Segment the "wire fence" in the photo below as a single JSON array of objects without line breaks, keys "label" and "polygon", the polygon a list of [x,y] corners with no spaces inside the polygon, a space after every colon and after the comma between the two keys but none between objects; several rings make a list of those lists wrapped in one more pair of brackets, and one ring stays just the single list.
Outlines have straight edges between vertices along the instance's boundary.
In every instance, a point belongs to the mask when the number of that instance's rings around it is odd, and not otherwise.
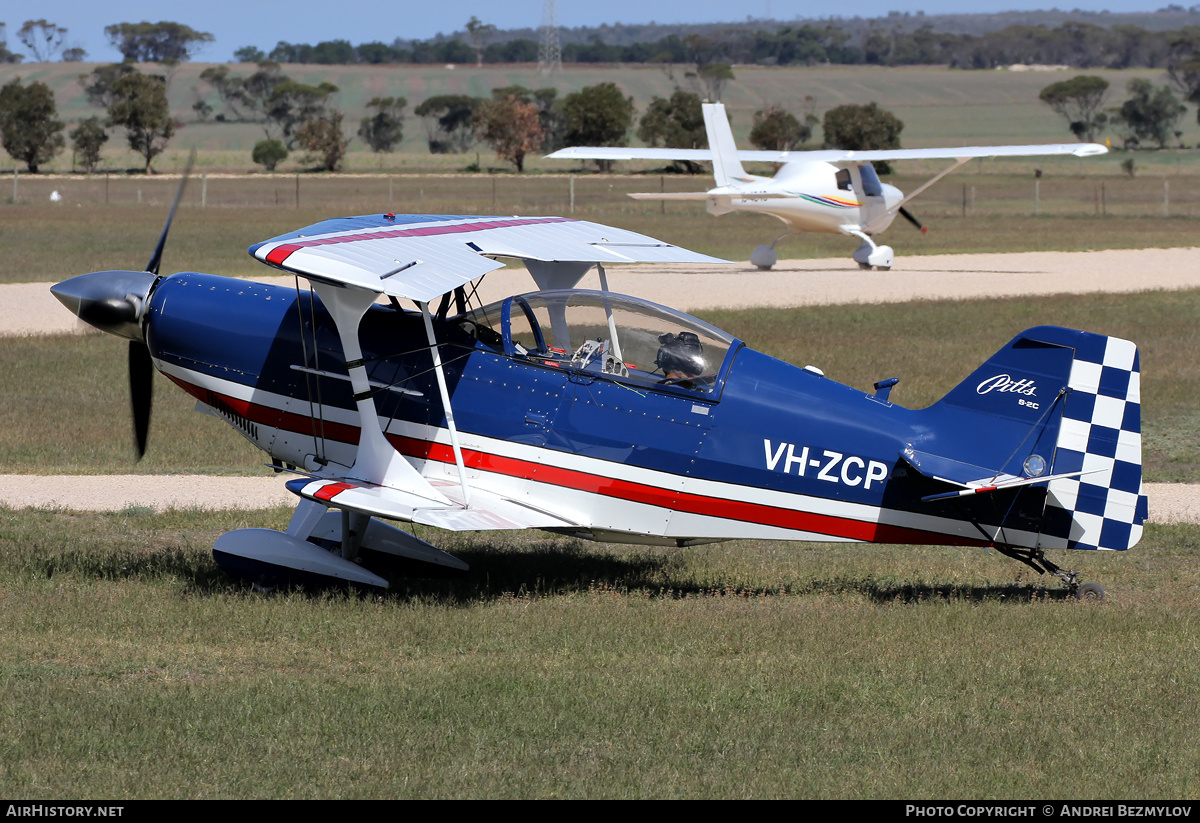
[{"label": "wire fence", "polygon": [[[502,175],[498,174],[408,175],[204,175],[191,179],[183,201],[184,207],[270,209],[326,208],[330,213],[368,213],[378,211],[417,213],[573,214],[583,216],[610,213],[678,214],[703,211],[703,203],[636,201],[626,196],[632,192],[701,192],[712,186],[711,177],[684,175]],[[943,180],[921,194],[912,206],[923,214],[947,217],[1001,215],[1200,217],[1200,188],[1185,177],[1044,178],[972,175],[968,181]],[[103,175],[33,176],[14,173],[7,182],[0,178],[0,200],[21,204],[58,203],[66,205],[168,205],[174,196],[180,176],[168,174],[149,176]],[[923,182],[919,177],[898,177],[889,182],[910,191]]]}]

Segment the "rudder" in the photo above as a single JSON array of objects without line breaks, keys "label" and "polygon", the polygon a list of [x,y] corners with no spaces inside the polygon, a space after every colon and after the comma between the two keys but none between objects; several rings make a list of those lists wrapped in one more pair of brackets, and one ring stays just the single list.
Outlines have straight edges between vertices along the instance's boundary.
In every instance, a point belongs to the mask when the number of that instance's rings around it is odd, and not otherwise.
[{"label": "rudder", "polygon": [[1061,547],[1076,549],[1126,550],[1139,541],[1148,512],[1148,502],[1142,486],[1140,412],[1140,361],[1136,346],[1128,340],[1079,332],[1055,452],[1053,474],[1083,471],[1078,477],[1056,479],[1049,483],[1044,535],[1061,540]]}]

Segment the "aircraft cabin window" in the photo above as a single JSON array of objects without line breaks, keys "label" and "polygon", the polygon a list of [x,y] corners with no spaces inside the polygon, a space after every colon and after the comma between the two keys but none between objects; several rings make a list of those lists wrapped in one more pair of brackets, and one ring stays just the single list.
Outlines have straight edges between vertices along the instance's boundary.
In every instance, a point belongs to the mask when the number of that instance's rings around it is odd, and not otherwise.
[{"label": "aircraft cabin window", "polygon": [[863,193],[867,196],[881,196],[883,193],[882,184],[871,162],[858,165],[862,181],[863,189]]},{"label": "aircraft cabin window", "polygon": [[711,391],[733,340],[730,336],[690,316],[627,296],[591,291],[549,291],[517,296],[474,313],[500,317],[504,351],[510,356],[529,360],[541,365],[627,380],[647,386],[673,386],[700,392]]},{"label": "aircraft cabin window", "polygon": [[841,169],[835,175],[838,189],[848,191],[853,191],[850,172],[846,169]]}]

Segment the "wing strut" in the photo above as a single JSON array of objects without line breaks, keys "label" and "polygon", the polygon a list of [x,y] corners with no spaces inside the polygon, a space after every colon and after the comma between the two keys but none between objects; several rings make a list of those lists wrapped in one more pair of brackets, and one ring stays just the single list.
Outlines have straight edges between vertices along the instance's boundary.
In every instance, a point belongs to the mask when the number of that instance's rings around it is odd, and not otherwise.
[{"label": "wing strut", "polygon": [[894,207],[893,211],[897,210],[922,193],[931,186],[947,175],[954,171],[973,158],[969,157],[957,158],[954,164],[937,174],[922,185],[910,193],[906,194],[904,198]]},{"label": "wing strut", "polygon": [[[380,425],[371,387],[358,338],[360,320],[377,298],[376,292],[358,288],[339,286],[313,279],[313,288],[335,321],[341,342],[360,420],[360,435],[354,466],[348,471],[348,477],[376,485],[397,487],[443,505],[453,505],[451,501],[433,487],[388,441]],[[421,304],[426,313],[428,325],[427,304]],[[435,363],[439,363],[435,349]],[[440,363],[438,373],[441,381]]]},{"label": "wing strut", "polygon": [[432,324],[428,302],[417,301],[420,307],[433,361],[443,407],[463,493],[463,505],[469,507],[470,503],[468,486],[464,462],[459,441],[439,350]]},{"label": "wing strut", "polygon": [[624,360],[621,351],[611,305],[608,295],[610,293],[604,268],[602,264],[596,263],[597,267],[602,291],[604,295],[604,305],[609,329],[610,339],[612,342],[614,356],[619,364],[623,364]]}]

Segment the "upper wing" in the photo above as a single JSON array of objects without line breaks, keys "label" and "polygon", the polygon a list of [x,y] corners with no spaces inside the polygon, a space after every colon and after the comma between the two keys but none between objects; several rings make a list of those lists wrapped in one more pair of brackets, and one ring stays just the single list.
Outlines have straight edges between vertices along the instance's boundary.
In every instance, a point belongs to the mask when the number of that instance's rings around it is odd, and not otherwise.
[{"label": "upper wing", "polygon": [[725,262],[629,231],[562,217],[477,217],[421,215],[373,215],[325,221],[250,247],[250,254],[268,264],[319,281],[354,286],[399,298],[427,302],[504,265],[490,258],[497,256],[548,262],[615,264],[637,262],[689,262],[716,263]]},{"label": "upper wing", "polygon": [[[738,150],[737,155],[740,161],[758,161],[784,163],[809,160],[814,162],[883,161],[918,159],[950,159],[1017,156],[1071,155],[1083,157],[1104,154],[1108,151],[1103,145],[1091,143],[1064,144],[985,146],[887,150],[862,150],[770,151]],[[569,147],[548,155],[549,159],[591,159],[624,160],[634,159],[711,161],[713,151],[706,149],[635,148],[615,147]]]}]

